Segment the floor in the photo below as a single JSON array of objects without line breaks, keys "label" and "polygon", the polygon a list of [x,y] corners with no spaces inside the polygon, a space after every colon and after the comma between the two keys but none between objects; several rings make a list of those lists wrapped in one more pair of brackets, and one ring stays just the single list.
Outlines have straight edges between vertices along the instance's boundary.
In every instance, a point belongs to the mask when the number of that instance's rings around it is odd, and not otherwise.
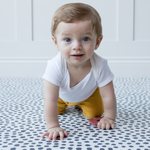
[{"label": "floor", "polygon": [[0,78],[0,150],[64,150],[117,150],[115,149],[124,150],[150,150],[150,78],[115,78],[114,83],[115,90],[117,101],[117,116],[115,124],[116,128],[113,130],[103,130],[99,129],[95,126],[90,124],[88,119],[83,116],[81,110],[77,110],[72,107],[67,107],[65,114],[59,116],[59,120],[62,127],[68,132],[69,136],[62,141],[59,140],[55,141],[48,141],[47,137],[43,139],[41,137],[42,133],[46,132],[46,127],[43,112],[43,82],[41,78]]}]

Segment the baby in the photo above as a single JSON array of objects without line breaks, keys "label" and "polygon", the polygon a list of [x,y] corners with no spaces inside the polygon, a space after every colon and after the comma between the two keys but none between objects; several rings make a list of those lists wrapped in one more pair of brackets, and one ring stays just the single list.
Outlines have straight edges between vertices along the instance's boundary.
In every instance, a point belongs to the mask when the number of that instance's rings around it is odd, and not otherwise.
[{"label": "baby", "polygon": [[116,100],[112,81],[114,76],[109,67],[107,63],[107,60],[97,55],[94,51],[97,50],[103,38],[102,33],[101,19],[97,11],[92,7],[86,4],[80,3],[70,3],[62,6],[56,11],[53,17],[51,29],[52,39],[54,43],[56,48],[59,52],[53,59],[49,60],[47,65],[46,70],[43,76],[44,80],[44,113],[48,132],[44,133],[42,136],[43,139],[47,135],[49,140],[56,140],[57,136],[60,136],[60,139],[63,140],[64,136],[68,136],[67,132],[61,128],[58,119],[58,114],[64,113],[67,106],[72,106],[76,105],[83,110],[83,115],[88,118],[92,118],[97,116],[101,117],[104,112],[104,117],[98,122],[97,127],[100,129],[106,129],[115,128],[114,122],[116,117]]}]

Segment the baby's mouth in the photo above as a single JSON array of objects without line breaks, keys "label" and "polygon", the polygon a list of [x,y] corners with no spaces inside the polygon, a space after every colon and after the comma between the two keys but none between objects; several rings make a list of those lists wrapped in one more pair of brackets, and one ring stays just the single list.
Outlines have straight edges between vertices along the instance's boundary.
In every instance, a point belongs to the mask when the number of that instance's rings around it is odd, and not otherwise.
[{"label": "baby's mouth", "polygon": [[84,54],[75,54],[71,55],[73,58],[78,59],[82,58]]},{"label": "baby's mouth", "polygon": [[83,56],[85,54],[72,54],[74,55],[70,55],[73,56]]}]

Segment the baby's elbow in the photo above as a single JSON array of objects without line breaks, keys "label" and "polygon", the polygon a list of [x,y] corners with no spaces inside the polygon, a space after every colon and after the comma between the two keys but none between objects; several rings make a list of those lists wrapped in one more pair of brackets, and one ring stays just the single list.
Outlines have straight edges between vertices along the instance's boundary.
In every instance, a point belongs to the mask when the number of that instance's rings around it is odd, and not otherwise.
[{"label": "baby's elbow", "polygon": [[50,97],[46,96],[44,96],[43,99],[44,102],[50,101]]}]

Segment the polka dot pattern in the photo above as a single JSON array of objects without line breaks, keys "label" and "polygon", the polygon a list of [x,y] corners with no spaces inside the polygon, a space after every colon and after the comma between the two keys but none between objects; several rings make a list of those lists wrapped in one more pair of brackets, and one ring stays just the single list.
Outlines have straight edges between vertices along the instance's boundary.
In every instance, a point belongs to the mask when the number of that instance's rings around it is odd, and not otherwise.
[{"label": "polka dot pattern", "polygon": [[103,130],[99,129],[95,126],[90,124],[88,119],[82,115],[82,111],[70,106],[67,107],[66,112],[62,115],[58,115],[61,127],[67,131],[69,136],[62,141],[58,137],[56,141],[48,141],[47,136],[42,140],[41,135],[46,131],[46,127],[44,118],[43,101],[43,80],[40,78],[0,78],[0,150],[117,150],[115,149],[124,150],[150,150],[150,78],[115,78],[114,82],[114,86],[117,100],[117,117],[115,122],[116,128],[112,130]]}]

